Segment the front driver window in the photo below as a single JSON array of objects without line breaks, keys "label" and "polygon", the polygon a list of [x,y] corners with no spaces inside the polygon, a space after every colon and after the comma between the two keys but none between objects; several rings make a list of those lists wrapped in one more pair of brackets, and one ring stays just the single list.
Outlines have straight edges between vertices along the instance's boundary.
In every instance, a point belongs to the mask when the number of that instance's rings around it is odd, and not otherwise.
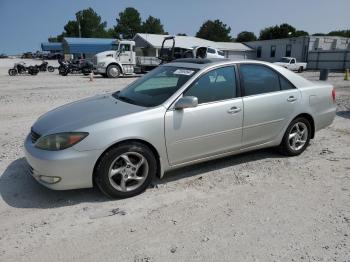
[{"label": "front driver window", "polygon": [[226,67],[215,69],[205,74],[192,84],[190,88],[184,92],[183,96],[194,96],[198,98],[198,104],[229,99],[237,97],[236,90],[236,85],[235,70],[233,66],[228,66],[230,67]]}]

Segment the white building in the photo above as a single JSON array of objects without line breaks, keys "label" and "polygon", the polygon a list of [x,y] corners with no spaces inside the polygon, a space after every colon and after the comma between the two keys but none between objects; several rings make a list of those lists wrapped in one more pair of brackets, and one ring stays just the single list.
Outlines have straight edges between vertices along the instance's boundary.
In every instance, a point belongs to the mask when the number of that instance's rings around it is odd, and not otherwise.
[{"label": "white building", "polygon": [[[210,47],[215,48],[224,52],[225,57],[232,59],[252,59],[255,55],[254,50],[246,45],[241,43],[227,42],[215,42],[191,36],[175,36],[175,47],[181,49],[190,49],[196,46]],[[137,33],[133,39],[136,44],[136,51],[137,55],[142,56],[154,56],[158,57],[164,38],[168,35],[149,34]],[[166,47],[170,47],[171,41],[166,41]]]},{"label": "white building", "polygon": [[325,68],[341,70],[350,67],[350,38],[327,36],[307,36],[301,37],[280,39],[264,40],[245,42],[246,45],[254,49],[255,51],[254,59],[267,61],[271,62],[275,62],[281,59],[281,57],[287,56],[294,57],[299,61],[308,62],[308,68],[313,69],[318,69]]}]

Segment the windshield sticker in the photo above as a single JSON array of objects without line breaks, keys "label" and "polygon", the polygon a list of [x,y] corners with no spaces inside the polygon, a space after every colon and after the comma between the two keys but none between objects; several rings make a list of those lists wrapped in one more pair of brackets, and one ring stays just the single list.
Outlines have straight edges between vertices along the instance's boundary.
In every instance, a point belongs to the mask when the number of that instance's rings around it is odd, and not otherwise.
[{"label": "windshield sticker", "polygon": [[193,74],[194,72],[193,70],[179,69],[178,69],[172,74],[179,75],[185,75],[189,76]]}]

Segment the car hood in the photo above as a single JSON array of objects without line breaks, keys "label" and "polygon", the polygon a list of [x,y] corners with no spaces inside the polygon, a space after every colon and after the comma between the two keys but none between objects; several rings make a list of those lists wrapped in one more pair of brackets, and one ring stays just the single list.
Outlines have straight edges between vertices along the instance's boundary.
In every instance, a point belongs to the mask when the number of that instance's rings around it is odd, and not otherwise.
[{"label": "car hood", "polygon": [[97,123],[145,110],[147,108],[126,103],[116,99],[112,95],[108,94],[109,95],[101,95],[88,98],[64,105],[46,113],[39,118],[32,127],[33,130],[41,135],[62,132],[69,132],[79,130],[83,131],[83,128]]}]

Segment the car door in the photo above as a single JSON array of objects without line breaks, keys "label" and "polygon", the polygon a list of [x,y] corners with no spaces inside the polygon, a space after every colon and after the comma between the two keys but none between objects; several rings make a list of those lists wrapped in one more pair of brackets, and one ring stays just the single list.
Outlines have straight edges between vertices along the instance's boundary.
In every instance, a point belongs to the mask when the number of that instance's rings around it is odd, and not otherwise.
[{"label": "car door", "polygon": [[188,108],[181,110],[175,110],[171,108],[165,113],[165,134],[168,157],[170,165],[175,165],[194,160],[211,156],[240,148],[242,136],[243,106],[242,99],[238,91],[236,74],[234,66],[225,66],[227,67],[216,68],[201,76],[183,93],[183,96],[194,96],[198,98],[198,106],[193,108]]},{"label": "car door", "polygon": [[242,147],[245,148],[263,144],[274,140],[289,123],[300,103],[301,93],[289,81],[277,72],[268,66],[257,64],[241,64],[239,68],[241,83],[243,90],[244,118],[243,125],[243,130]]}]

